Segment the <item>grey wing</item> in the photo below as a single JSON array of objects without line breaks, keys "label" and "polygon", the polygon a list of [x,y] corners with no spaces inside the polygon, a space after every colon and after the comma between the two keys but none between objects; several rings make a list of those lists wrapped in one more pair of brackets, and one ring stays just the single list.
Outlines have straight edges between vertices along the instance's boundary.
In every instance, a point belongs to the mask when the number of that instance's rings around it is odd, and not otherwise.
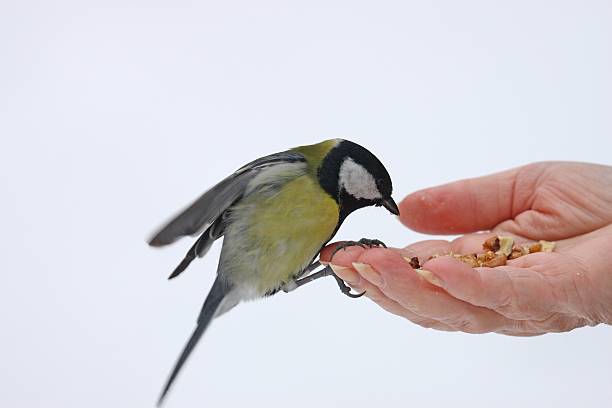
[{"label": "grey wing", "polygon": [[299,153],[290,151],[285,151],[260,158],[242,167],[206,192],[157,231],[149,241],[150,246],[164,246],[172,243],[181,237],[189,235],[196,235],[213,224],[230,206],[242,197],[250,181],[263,169],[278,164],[286,163],[305,162],[305,157]]},{"label": "grey wing", "polygon": [[212,245],[217,239],[224,235],[225,223],[225,218],[228,213],[227,209],[209,228],[204,231],[188,251],[181,262],[177,266],[168,278],[168,279],[172,279],[176,277],[184,271],[185,271],[192,261],[197,257],[204,257]]}]

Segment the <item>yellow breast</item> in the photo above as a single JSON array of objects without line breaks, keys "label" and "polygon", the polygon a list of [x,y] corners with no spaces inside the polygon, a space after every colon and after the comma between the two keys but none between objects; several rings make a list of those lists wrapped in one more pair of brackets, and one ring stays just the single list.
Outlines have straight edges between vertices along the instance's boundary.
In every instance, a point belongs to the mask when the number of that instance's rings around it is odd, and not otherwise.
[{"label": "yellow breast", "polygon": [[233,237],[231,226],[225,239],[236,239],[240,241],[236,248],[233,277],[241,283],[248,283],[256,287],[256,291],[259,295],[278,289],[282,284],[291,280],[309,264],[324,243],[330,239],[336,228],[339,218],[338,204],[330,197],[310,175],[303,175],[289,182],[277,193],[264,197],[257,194],[246,198],[232,211],[243,213],[249,224],[240,228],[242,237]]}]

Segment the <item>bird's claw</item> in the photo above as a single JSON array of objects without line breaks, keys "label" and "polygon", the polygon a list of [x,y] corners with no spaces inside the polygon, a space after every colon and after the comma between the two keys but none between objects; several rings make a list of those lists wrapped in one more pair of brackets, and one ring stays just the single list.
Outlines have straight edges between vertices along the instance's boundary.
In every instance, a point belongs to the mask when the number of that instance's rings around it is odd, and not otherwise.
[{"label": "bird's claw", "polygon": [[334,273],[333,272],[333,277],[334,277],[342,293],[347,296],[351,298],[358,298],[364,295],[367,292],[358,293],[356,294],[351,292],[351,288],[340,278]]},{"label": "bird's claw", "polygon": [[349,291],[343,293],[350,298],[352,298],[354,299],[362,297],[364,294],[365,296],[366,291],[365,291],[361,293],[354,293],[350,292],[350,288]]},{"label": "bird's claw", "polygon": [[[363,238],[358,241],[346,241],[336,246],[329,260],[333,260],[334,255],[341,250],[346,250],[346,248],[353,246],[359,246],[363,248],[382,247],[387,248],[387,246],[381,241],[377,239],[371,239]],[[339,287],[342,293],[347,296],[351,298],[358,298],[364,295],[367,292],[358,293],[356,294],[351,292],[351,288],[340,278],[334,273],[333,275],[336,280]]]},{"label": "bird's claw", "polygon": [[388,248],[381,240],[375,239],[362,238],[358,241],[346,241],[336,246],[336,247],[332,253],[330,261],[338,251],[342,250],[346,250],[346,248],[353,246],[359,246],[363,248],[381,247]]},{"label": "bird's claw", "polygon": [[[325,276],[333,275],[342,293],[351,298],[358,298],[363,296],[367,292],[357,293],[352,293],[350,287],[339,277],[334,273],[330,266],[326,266],[323,270],[310,274],[314,270],[322,264],[318,261],[310,265],[300,276],[306,275],[305,276],[283,285],[280,289],[285,292],[289,292],[307,283]],[[386,248],[386,246],[381,240],[363,238],[358,241],[347,241],[340,244],[335,248],[331,256],[330,261],[340,249],[345,249],[351,246],[359,246],[363,248],[382,247]]]}]

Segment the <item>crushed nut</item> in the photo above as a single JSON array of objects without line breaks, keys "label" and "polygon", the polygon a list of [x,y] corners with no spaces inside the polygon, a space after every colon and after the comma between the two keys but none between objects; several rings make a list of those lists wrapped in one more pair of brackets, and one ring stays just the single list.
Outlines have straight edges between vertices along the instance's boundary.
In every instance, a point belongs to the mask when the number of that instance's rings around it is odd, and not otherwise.
[{"label": "crushed nut", "polygon": [[538,243],[531,244],[529,247],[529,253],[532,253],[541,252],[542,248],[542,244],[538,242]]},{"label": "crushed nut", "polygon": [[476,267],[480,266],[480,265],[477,259],[477,255],[475,254],[471,254],[467,255],[461,255],[460,257],[456,258],[472,267]]},{"label": "crushed nut", "polygon": [[524,255],[524,254],[521,248],[513,248],[511,253],[508,257],[508,259],[515,259],[520,257]]},{"label": "crushed nut", "polygon": [[421,267],[418,257],[411,257],[409,261],[411,268],[416,269],[420,269]]},{"label": "crushed nut", "polygon": [[490,261],[494,259],[496,255],[495,254],[493,251],[488,251],[480,255],[479,253],[477,256],[477,261],[481,264]]},{"label": "crushed nut", "polygon": [[507,258],[505,254],[501,253],[497,253],[499,254],[495,254],[494,258],[487,261],[483,262],[481,266],[486,267],[493,267],[506,265]]},{"label": "crushed nut", "polygon": [[[480,254],[456,254],[452,253],[442,254],[435,254],[428,259],[436,258],[442,256],[451,256],[473,267],[493,267],[506,265],[508,260],[512,260],[531,253],[540,252],[553,252],[556,243],[542,240],[538,242],[519,246],[514,244],[513,238],[505,236],[499,237],[495,236],[488,239],[482,245],[485,252]],[[412,257],[409,261],[412,267]]]},{"label": "crushed nut", "polygon": [[514,241],[512,237],[504,236],[500,236],[499,239],[500,247],[498,251],[495,251],[499,254],[503,254],[507,257],[512,253],[514,244]]},{"label": "crushed nut", "polygon": [[541,240],[541,241],[538,242],[541,244],[541,251],[544,252],[553,252],[556,245],[555,242],[553,242]]},{"label": "crushed nut", "polygon": [[495,236],[488,239],[484,242],[482,246],[485,251],[490,251],[495,252],[499,250],[500,248],[500,241],[499,237]]}]

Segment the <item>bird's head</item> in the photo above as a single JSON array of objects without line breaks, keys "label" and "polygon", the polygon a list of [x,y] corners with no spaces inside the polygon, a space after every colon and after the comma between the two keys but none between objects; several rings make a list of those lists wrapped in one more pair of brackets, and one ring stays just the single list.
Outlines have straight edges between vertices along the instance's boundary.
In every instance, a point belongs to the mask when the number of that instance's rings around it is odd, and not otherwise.
[{"label": "bird's head", "polygon": [[335,144],[324,157],[318,169],[318,176],[321,186],[337,201],[340,206],[342,216],[345,217],[353,211],[366,206],[382,206],[395,215],[399,215],[399,209],[391,196],[392,192],[392,184],[391,179],[386,169],[376,156],[362,146],[347,140],[338,139]]}]

